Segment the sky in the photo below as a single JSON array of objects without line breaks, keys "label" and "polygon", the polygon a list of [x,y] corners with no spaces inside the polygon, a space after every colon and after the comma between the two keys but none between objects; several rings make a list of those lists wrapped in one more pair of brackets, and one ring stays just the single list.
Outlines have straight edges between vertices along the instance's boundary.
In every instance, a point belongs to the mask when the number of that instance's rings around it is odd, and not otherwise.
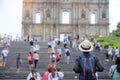
[{"label": "sky", "polygon": [[[0,0],[0,34],[5,35],[3,34],[8,34],[13,36],[14,39],[18,34],[21,38],[22,27],[21,22],[22,24],[22,0]],[[119,21],[120,23],[120,11],[119,6],[120,8],[120,0],[109,0],[109,16],[110,20],[109,18],[110,24],[110,30],[108,31],[112,32],[111,31],[116,29],[116,26]]]}]

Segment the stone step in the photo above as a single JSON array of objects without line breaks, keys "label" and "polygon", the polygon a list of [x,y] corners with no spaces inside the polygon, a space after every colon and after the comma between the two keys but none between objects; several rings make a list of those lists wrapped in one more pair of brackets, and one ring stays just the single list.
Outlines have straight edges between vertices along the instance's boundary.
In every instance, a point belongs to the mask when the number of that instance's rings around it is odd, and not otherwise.
[{"label": "stone step", "polygon": [[[0,77],[1,80],[4,76],[4,80],[6,78],[14,78],[12,79],[17,78],[21,78],[25,79],[26,78],[30,71],[21,71],[20,73],[16,73],[8,72],[0,73],[1,76]],[[67,71],[65,72],[64,70],[64,78],[62,79],[78,79],[79,77],[79,75],[74,73],[75,72],[71,72]],[[102,79],[111,79],[111,77],[105,76],[98,75],[100,76],[97,78]],[[39,72],[41,75],[42,77],[44,72],[45,71],[39,71]]]},{"label": "stone step", "polygon": [[[26,77],[30,71],[28,67],[27,56],[28,53],[30,49],[30,46],[28,42],[12,42],[11,44],[10,53],[8,55],[7,63],[5,68],[0,68],[0,80],[8,80],[6,79],[13,80],[19,80],[17,79],[21,80],[26,79]],[[64,80],[78,80],[78,74],[75,74],[72,70],[74,63],[75,60],[78,56],[79,58],[80,53],[81,53],[78,49],[70,48],[71,52],[70,64],[66,65],[68,64],[64,63],[64,50],[62,47],[63,52],[61,60],[61,65],[60,63],[62,69],[61,69],[64,73],[65,75]],[[47,52],[47,47],[48,47],[46,42],[41,42],[39,43],[41,48],[40,49],[38,52],[40,56],[40,61],[38,63],[38,67],[37,67],[38,69],[41,74],[42,75],[46,70],[49,58],[49,54]],[[105,69],[102,73],[97,73],[99,74],[99,78],[101,78],[98,80],[110,80],[110,77],[107,76],[107,73],[111,65],[115,63],[111,62],[106,62],[105,59],[105,54],[104,56],[103,51],[99,52],[94,51],[91,53],[98,57],[100,61],[103,65]],[[21,71],[20,73],[16,73],[16,57],[15,53],[17,53],[20,52],[21,54],[22,61],[21,66]],[[77,75],[77,79],[75,78]]]}]

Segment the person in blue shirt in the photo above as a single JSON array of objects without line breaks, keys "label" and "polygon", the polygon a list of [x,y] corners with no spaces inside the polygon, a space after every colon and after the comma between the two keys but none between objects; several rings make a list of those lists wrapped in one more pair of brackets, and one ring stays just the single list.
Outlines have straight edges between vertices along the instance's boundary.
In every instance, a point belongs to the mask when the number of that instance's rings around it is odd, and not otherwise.
[{"label": "person in blue shirt", "polygon": [[113,80],[120,80],[120,57],[117,57],[117,58],[114,65],[111,66],[108,73],[108,76],[111,76]]}]

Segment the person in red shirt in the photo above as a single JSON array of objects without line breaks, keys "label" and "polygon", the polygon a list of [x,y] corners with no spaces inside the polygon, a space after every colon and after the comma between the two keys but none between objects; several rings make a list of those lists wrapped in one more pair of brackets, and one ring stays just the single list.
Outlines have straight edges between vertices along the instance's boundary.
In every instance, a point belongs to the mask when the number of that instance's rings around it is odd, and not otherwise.
[{"label": "person in red shirt", "polygon": [[43,76],[43,80],[48,80],[48,76],[50,72],[50,68],[48,68],[48,70],[44,72]]},{"label": "person in red shirt", "polygon": [[28,57],[29,69],[32,69],[33,67],[33,56],[32,52],[29,52]]}]

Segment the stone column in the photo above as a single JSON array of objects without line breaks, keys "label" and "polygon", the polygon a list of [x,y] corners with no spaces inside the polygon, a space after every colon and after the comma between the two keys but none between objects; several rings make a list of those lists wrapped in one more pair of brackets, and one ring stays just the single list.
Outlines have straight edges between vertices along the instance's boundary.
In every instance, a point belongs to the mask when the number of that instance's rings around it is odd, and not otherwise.
[{"label": "stone column", "polygon": [[79,41],[80,41],[81,34],[80,31],[80,25],[78,23],[78,29]]},{"label": "stone column", "polygon": [[32,37],[31,32],[31,24],[29,27],[29,41],[30,41]]},{"label": "stone column", "polygon": [[49,25],[51,26],[51,37],[49,38],[53,38],[53,25]]},{"label": "stone column", "polygon": [[58,31],[58,25],[56,23],[56,34],[59,38],[59,31],[58,33],[59,29]]},{"label": "stone column", "polygon": [[43,34],[43,41],[45,41],[46,34],[45,33],[46,29],[45,31],[45,24],[43,24],[43,31],[44,29]]},{"label": "stone column", "polygon": [[75,37],[75,25],[74,24],[72,25],[73,29],[73,37]]},{"label": "stone column", "polygon": [[23,22],[22,25],[22,39],[24,39],[24,29],[25,31],[24,27]]}]

